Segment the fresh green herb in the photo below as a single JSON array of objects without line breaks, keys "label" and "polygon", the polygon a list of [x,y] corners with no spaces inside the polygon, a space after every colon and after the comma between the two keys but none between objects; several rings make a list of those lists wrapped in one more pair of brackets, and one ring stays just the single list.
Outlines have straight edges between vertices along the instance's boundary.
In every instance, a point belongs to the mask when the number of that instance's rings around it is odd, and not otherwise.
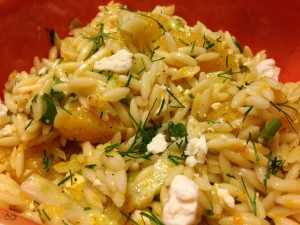
[{"label": "fresh green herb", "polygon": [[207,209],[207,216],[210,217],[214,216],[213,210],[209,209],[208,211]]},{"label": "fresh green herb", "polygon": [[53,124],[56,114],[57,116],[57,111],[56,106],[60,107],[63,110],[71,115],[73,114],[59,104],[56,98],[48,94],[44,93],[43,98],[44,107],[44,111],[42,116],[40,120],[44,123],[48,125],[49,125]]},{"label": "fresh green herb", "polygon": [[150,60],[153,62],[160,61],[160,60],[164,60],[165,58],[166,57],[162,57],[154,60]]},{"label": "fresh green herb", "polygon": [[243,177],[241,178],[244,189],[247,196],[251,204],[252,211],[256,217],[257,215],[257,205],[256,203],[257,193],[255,190],[254,193],[253,199],[250,195],[247,188],[245,183]]},{"label": "fresh green herb", "polygon": [[248,145],[248,142],[251,142],[253,147],[256,159],[256,163],[259,163],[260,159],[257,151],[256,144],[255,143],[252,135],[250,131],[249,134],[246,144],[247,143]]},{"label": "fresh green herb", "polygon": [[42,116],[40,120],[44,123],[48,125],[50,125],[54,123],[54,120],[57,114],[57,110],[55,104],[54,104],[51,96],[47,94],[44,94],[43,99],[44,107],[44,111]]},{"label": "fresh green herb", "polygon": [[104,24],[102,23],[99,24],[99,29],[98,34],[94,37],[89,37],[83,34],[81,34],[82,37],[86,39],[89,39],[93,41],[93,45],[92,52],[94,53],[98,51],[100,47],[104,45],[105,41],[105,37],[108,38],[112,38],[108,35],[115,33],[119,31],[108,33],[104,33]]},{"label": "fresh green herb", "polygon": [[73,179],[74,173],[71,172],[71,170],[69,171],[70,175],[69,175],[57,184],[59,186],[63,185],[66,181],[71,180],[71,183],[73,183]]},{"label": "fresh green herb", "polygon": [[176,165],[179,165],[179,161],[185,160],[184,159],[184,157],[182,157],[174,155],[168,155],[168,159]]},{"label": "fresh green herb", "polygon": [[86,165],[85,168],[92,169],[93,169],[98,165],[96,164],[88,164],[90,165]]},{"label": "fresh green herb", "polygon": [[196,98],[195,97],[192,93],[189,93],[188,96],[192,99]]},{"label": "fresh green herb", "polygon": [[70,225],[68,223],[63,220],[62,221],[63,225]]},{"label": "fresh green herb", "polygon": [[182,39],[180,37],[179,40],[178,38],[179,42],[181,42],[183,45],[188,46],[190,45]]},{"label": "fresh green herb", "polygon": [[186,126],[182,123],[180,123],[174,124],[173,120],[172,122],[171,120],[168,124],[168,128],[170,136],[177,138],[186,137],[187,135],[187,131]]},{"label": "fresh green herb", "polygon": [[236,87],[240,90],[241,90],[245,88],[247,88],[245,87],[249,85],[253,82],[255,81],[249,81],[251,82],[246,81],[244,85],[238,86]]},{"label": "fresh green herb", "polygon": [[112,151],[114,149],[119,146],[119,143],[118,143],[108,146],[105,147],[105,152],[108,153]]},{"label": "fresh green herb", "polygon": [[196,42],[195,40],[192,44],[191,50],[190,53],[192,54],[194,51],[195,46]]},{"label": "fresh green herb", "polygon": [[230,122],[226,120],[225,122],[233,129],[234,129],[234,128]]},{"label": "fresh green herb", "polygon": [[155,48],[151,50],[152,49],[148,49],[150,53],[150,56],[149,57],[152,62],[157,61],[165,58],[163,57],[157,60],[153,60],[154,54],[155,56],[155,51],[160,48],[160,46],[156,46]]},{"label": "fresh green herb", "polygon": [[242,121],[243,123],[246,119],[248,115],[253,108],[253,106],[245,106],[243,107],[248,107],[248,108],[244,114],[244,116]]},{"label": "fresh green herb", "polygon": [[44,151],[42,163],[44,164],[44,169],[47,173],[50,169],[51,163],[51,155],[49,156],[47,156],[46,151],[45,149]]},{"label": "fresh green herb", "polygon": [[127,157],[136,158],[149,158],[152,154],[147,153],[147,145],[150,143],[157,133],[161,126],[162,125],[156,126],[152,126],[146,127],[147,122],[157,100],[156,98],[143,124],[142,123],[138,123],[130,113],[129,115],[136,126],[137,128],[136,134],[132,143],[128,150],[125,152],[118,152],[122,157],[129,156]]},{"label": "fresh green herb", "polygon": [[217,75],[217,76],[225,79],[224,82],[227,80],[236,81],[230,76],[232,75],[240,73],[240,71],[235,71],[237,72],[232,71],[231,67],[228,71],[222,72],[218,74]]},{"label": "fresh green herb", "polygon": [[125,213],[121,211],[120,212],[121,214],[129,220],[136,225],[140,225],[137,221],[133,220],[130,216]]},{"label": "fresh green herb", "polygon": [[16,77],[14,81],[14,84],[16,85],[21,81]]},{"label": "fresh green herb", "polygon": [[103,117],[103,111],[101,111],[100,114],[100,119],[104,118]]},{"label": "fresh green herb", "polygon": [[271,169],[271,174],[276,175],[280,170],[282,171],[284,163],[285,163],[285,160],[280,160],[276,157],[275,156],[271,162],[270,171]]},{"label": "fresh green herb", "polygon": [[125,105],[129,106],[130,104],[130,99],[126,98],[124,98],[119,101]]},{"label": "fresh green herb", "polygon": [[133,76],[131,75],[133,74],[129,74],[129,76],[125,85],[125,87],[128,87]]},{"label": "fresh green herb", "polygon": [[267,191],[267,180],[270,179],[270,165],[272,153],[272,152],[271,150],[268,156],[268,160],[266,166],[266,172],[265,177],[263,183],[264,183],[265,191]]},{"label": "fresh green herb", "polygon": [[145,212],[141,212],[140,214],[142,217],[146,217],[147,218],[151,221],[155,223],[155,225],[164,225],[158,218],[151,210],[149,210],[149,214]]},{"label": "fresh green herb", "polygon": [[109,74],[107,77],[107,82],[113,78],[113,74]]},{"label": "fresh green herb", "polygon": [[226,64],[226,68],[228,68],[229,56],[230,55],[226,55],[226,62],[225,60]]},{"label": "fresh green herb", "polygon": [[218,121],[209,120],[205,121],[209,124],[216,124],[221,122],[217,120]]},{"label": "fresh green herb", "polygon": [[218,42],[222,42],[221,37],[221,36],[217,38],[216,41]]},{"label": "fresh green herb", "polygon": [[266,191],[267,189],[267,180],[271,178],[270,177],[271,174],[275,176],[278,172],[283,170],[283,165],[284,167],[285,160],[281,160],[276,157],[275,156],[272,160],[272,152],[271,150],[268,156],[268,160],[266,166],[266,172],[264,180],[264,186]]},{"label": "fresh green herb", "polygon": [[267,147],[271,142],[276,133],[279,131],[283,124],[281,120],[278,118],[274,118],[272,121],[266,124],[264,130],[258,135],[258,139],[262,140],[264,146]]},{"label": "fresh green herb", "polygon": [[61,57],[58,62],[58,65],[62,63],[64,59],[65,58]]},{"label": "fresh green herb", "polygon": [[273,103],[275,102],[270,101],[270,104],[280,112],[284,114],[284,115],[288,121],[288,122],[294,131],[299,135],[298,131],[297,131],[293,125],[293,120],[287,112],[282,109],[282,107],[285,107],[293,110],[299,114],[298,110],[295,108],[291,106],[287,105],[287,102],[277,103]]},{"label": "fresh green herb", "polygon": [[51,219],[49,215],[48,215],[44,209],[42,209],[42,211],[45,216],[48,220],[49,221],[51,221]]},{"label": "fresh green herb", "polygon": [[207,210],[207,216],[213,216],[214,214],[213,210],[213,206],[211,202],[209,202],[211,207],[211,209]]},{"label": "fresh green herb", "polygon": [[146,68],[144,66],[137,74],[136,72],[136,76],[140,75],[140,74],[146,70]]},{"label": "fresh green herb", "polygon": [[240,53],[243,53],[243,50],[241,46],[237,40],[233,39],[235,46],[239,49]]},{"label": "fresh green herb", "polygon": [[236,179],[236,178],[233,174],[227,173],[226,172],[226,176],[230,178]]},{"label": "fresh green herb", "polygon": [[177,145],[178,149],[181,149],[182,143],[183,145],[184,140],[181,139],[179,143],[178,142],[176,139],[175,144]]},{"label": "fresh green herb", "polygon": [[247,66],[243,65],[239,65],[240,73],[249,73],[250,71],[250,70]]},{"label": "fresh green herb", "polygon": [[29,128],[33,121],[33,119],[31,119],[29,123],[26,125],[25,130],[27,130]]},{"label": "fresh green herb", "polygon": [[42,70],[42,72],[36,75],[40,77],[47,74],[49,71],[49,69],[44,69],[46,70]]},{"label": "fresh green herb", "polygon": [[123,6],[121,6],[120,9],[123,10],[134,13],[143,17],[149,18],[150,19],[157,23],[157,24],[159,27],[159,28],[163,30],[162,36],[163,35],[164,35],[166,31],[166,30],[163,24],[156,19],[152,17],[142,13],[132,10],[128,9]]},{"label": "fresh green herb", "polygon": [[84,211],[91,210],[91,207],[84,207]]},{"label": "fresh green herb", "polygon": [[63,99],[65,99],[65,96],[63,92],[57,91],[53,89],[52,88],[50,94],[53,98],[54,97],[60,100]]},{"label": "fresh green herb", "polygon": [[55,33],[54,29],[50,29],[49,32],[50,38],[50,42],[52,46],[55,44]]},{"label": "fresh green herb", "polygon": [[179,105],[180,106],[171,106],[169,107],[176,108],[185,108],[185,106],[177,99],[179,98],[175,98],[177,97],[172,93],[168,87],[166,87],[166,91],[172,96]]},{"label": "fresh green herb", "polygon": [[208,50],[214,46],[215,44],[209,40],[207,38],[204,32],[203,37],[204,41],[202,47],[206,49],[207,50]]},{"label": "fresh green herb", "polygon": [[161,105],[157,114],[158,117],[162,111],[165,104],[165,100],[163,97]]}]

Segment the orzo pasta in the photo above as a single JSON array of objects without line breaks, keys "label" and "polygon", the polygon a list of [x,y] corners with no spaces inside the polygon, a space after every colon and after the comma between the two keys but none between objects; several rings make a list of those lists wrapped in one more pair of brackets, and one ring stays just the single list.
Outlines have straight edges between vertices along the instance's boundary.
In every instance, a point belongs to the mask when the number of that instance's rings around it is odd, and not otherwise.
[{"label": "orzo pasta", "polygon": [[34,65],[29,72],[12,72],[5,86],[4,97],[0,104],[0,208],[9,209],[28,217],[40,224],[114,224],[118,225],[143,224],[188,225],[272,224],[281,225],[300,223],[300,172],[299,113],[300,83],[283,83],[278,82],[279,71],[273,59],[267,59],[264,50],[254,55],[248,46],[242,47],[230,33],[221,31],[213,32],[200,22],[190,27],[184,19],[174,15],[174,6],[158,6],[151,12],[133,11],[119,4],[111,3],[106,6],[99,7],[100,12],[87,26],[71,29],[69,38],[61,39],[55,34],[55,44],[50,51],[49,58],[34,58]]}]

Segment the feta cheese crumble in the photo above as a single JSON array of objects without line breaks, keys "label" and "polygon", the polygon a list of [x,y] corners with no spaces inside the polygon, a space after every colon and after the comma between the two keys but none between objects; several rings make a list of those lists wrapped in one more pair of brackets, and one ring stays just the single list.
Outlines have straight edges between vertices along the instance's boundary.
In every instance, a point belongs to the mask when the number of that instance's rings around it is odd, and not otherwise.
[{"label": "feta cheese crumble", "polygon": [[131,69],[132,65],[132,60],[133,54],[125,49],[121,49],[123,50],[120,50],[113,55],[108,57],[105,57],[100,60],[95,62],[94,67],[94,69],[99,70],[107,70],[112,71],[118,73],[126,73]]},{"label": "feta cheese crumble", "polygon": [[5,136],[11,136],[13,134],[14,130],[12,125],[8,124],[7,125],[6,124],[2,130],[2,135]]},{"label": "feta cheese crumble", "polygon": [[165,225],[190,225],[195,224],[196,220],[197,220],[196,216],[198,204],[198,197],[199,197],[197,184],[192,180],[182,175],[176,175],[171,184],[169,194],[170,192],[170,198],[164,207],[163,212],[162,219]]},{"label": "feta cheese crumble", "polygon": [[207,150],[208,152],[208,147],[206,141],[206,139],[204,135],[201,135],[200,138],[193,138],[189,140],[188,144],[184,153],[188,156],[186,159],[185,164],[189,166],[190,167],[194,167],[197,163],[204,164],[206,158]]},{"label": "feta cheese crumble", "polygon": [[165,135],[160,133],[158,133],[147,146],[147,151],[150,153],[156,154],[161,153],[165,151],[168,145],[168,144],[165,139]]},{"label": "feta cheese crumble", "polygon": [[217,194],[221,202],[225,203],[228,207],[233,208],[235,207],[235,201],[233,197],[231,195],[228,189],[223,188],[219,188],[217,184],[216,183],[217,193]]},{"label": "feta cheese crumble", "polygon": [[268,59],[261,61],[257,66],[258,77],[269,77],[278,80],[280,71],[280,68],[276,67],[275,64],[275,60],[273,59]]}]

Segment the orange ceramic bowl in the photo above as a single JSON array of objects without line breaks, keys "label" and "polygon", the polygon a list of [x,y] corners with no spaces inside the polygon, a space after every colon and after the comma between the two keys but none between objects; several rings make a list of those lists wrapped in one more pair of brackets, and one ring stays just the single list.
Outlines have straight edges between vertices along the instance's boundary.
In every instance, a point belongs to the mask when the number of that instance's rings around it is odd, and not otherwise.
[{"label": "orange ceramic bowl", "polygon": [[[281,69],[281,73],[280,80],[283,82],[300,80],[297,76],[300,70],[300,0],[287,0],[283,1],[275,0],[266,0],[262,1],[254,0],[162,0],[115,0],[135,10],[151,10],[156,4],[167,5],[174,4],[176,7],[176,14],[186,19],[191,25],[196,23],[197,19],[201,21],[213,30],[227,30],[236,37],[241,44],[250,46],[254,52],[265,49],[269,58],[274,58]],[[8,76],[14,69],[21,70],[29,70],[32,64],[34,56],[47,57],[50,47],[49,30],[53,29],[62,37],[66,36],[68,31],[68,25],[73,18],[78,17],[85,24],[96,15],[99,5],[107,4],[109,0],[28,0],[24,1],[16,0],[0,0],[0,90],[3,90],[5,82]],[[7,220],[4,216],[11,215],[11,211],[0,210],[2,220],[0,224],[16,224],[16,221]],[[31,224],[30,222],[26,223],[22,218],[18,217],[20,224]]]}]

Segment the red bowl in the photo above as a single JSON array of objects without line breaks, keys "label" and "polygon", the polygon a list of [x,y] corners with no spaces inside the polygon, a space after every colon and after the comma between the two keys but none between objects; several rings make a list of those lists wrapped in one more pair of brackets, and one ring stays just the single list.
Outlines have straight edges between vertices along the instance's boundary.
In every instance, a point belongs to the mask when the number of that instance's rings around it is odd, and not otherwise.
[{"label": "red bowl", "polygon": [[[241,44],[250,46],[254,52],[265,49],[269,58],[275,58],[277,64],[281,69],[281,74],[280,79],[282,82],[293,81],[298,81],[297,74],[300,69],[300,0],[294,0],[277,1],[269,0],[260,1],[256,0],[232,0],[228,1],[222,0],[213,0],[209,1],[205,0],[167,0],[163,1],[157,0],[119,0],[119,2],[127,5],[130,9],[141,10],[151,10],[155,5],[160,4],[167,5],[174,4],[176,7],[176,14],[186,19],[190,24],[194,24],[198,19],[208,26],[211,30],[227,30],[238,39]],[[69,0],[45,0],[41,1],[35,0],[28,0],[24,1],[14,0],[0,0],[0,29],[1,33],[0,38],[0,89],[3,90],[4,84],[8,76],[13,69],[22,70],[29,70],[33,62],[33,56],[47,57],[50,47],[49,30],[53,29],[62,37],[66,36],[68,31],[68,25],[74,17],[79,17],[81,21],[85,24],[96,15],[99,5],[107,4],[109,0],[87,0],[83,1]]]}]

